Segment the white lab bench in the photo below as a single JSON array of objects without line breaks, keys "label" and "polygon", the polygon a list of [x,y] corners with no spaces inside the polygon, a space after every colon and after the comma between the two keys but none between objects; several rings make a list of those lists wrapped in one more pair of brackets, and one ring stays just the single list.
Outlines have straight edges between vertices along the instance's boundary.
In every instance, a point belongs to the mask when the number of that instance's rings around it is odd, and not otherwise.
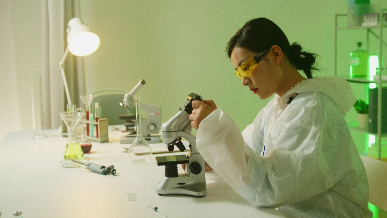
[{"label": "white lab bench", "polygon": [[[48,137],[43,139],[32,139],[33,132],[12,132],[7,134],[0,144],[0,210],[3,218],[13,217],[13,212],[21,209],[24,218],[71,217],[163,217],[145,206],[146,201],[156,206],[169,217],[259,217],[283,217],[278,211],[272,208],[258,208],[251,205],[221,179],[209,175],[207,179],[207,195],[203,197],[198,197],[179,195],[171,195],[161,196],[156,193],[156,187],[164,176],[164,166],[159,166],[155,163],[146,165],[134,164],[129,161],[128,154],[123,152],[124,145],[119,143],[119,139],[124,133],[115,131],[109,126],[109,143],[101,143],[93,142],[91,153],[84,156],[94,163],[105,165],[113,165],[117,171],[116,176],[93,173],[84,168],[62,168],[60,162],[63,158],[65,147],[67,140],[60,135],[58,130],[43,130]],[[127,193],[135,193],[137,200],[131,202],[128,198]]]}]

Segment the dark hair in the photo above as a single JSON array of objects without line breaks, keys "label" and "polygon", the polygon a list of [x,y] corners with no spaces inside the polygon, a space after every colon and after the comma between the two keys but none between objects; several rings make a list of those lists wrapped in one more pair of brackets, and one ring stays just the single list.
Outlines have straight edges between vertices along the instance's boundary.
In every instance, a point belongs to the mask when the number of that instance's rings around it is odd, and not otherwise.
[{"label": "dark hair", "polygon": [[277,45],[281,48],[282,52],[286,55],[290,63],[295,66],[298,70],[302,70],[308,78],[312,78],[312,70],[318,70],[314,66],[316,58],[316,54],[303,51],[301,46],[296,43],[290,44],[285,34],[275,23],[270,20],[266,18],[257,18],[247,22],[242,28],[238,30],[234,36],[229,41],[226,49],[228,57],[230,57],[234,47],[242,47],[247,49],[253,52],[259,53],[271,48],[273,45]]}]

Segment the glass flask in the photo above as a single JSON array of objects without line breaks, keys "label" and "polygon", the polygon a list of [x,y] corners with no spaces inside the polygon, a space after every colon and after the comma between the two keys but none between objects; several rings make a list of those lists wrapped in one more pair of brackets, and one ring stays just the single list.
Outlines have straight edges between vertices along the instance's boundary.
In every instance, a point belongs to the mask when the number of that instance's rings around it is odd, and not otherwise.
[{"label": "glass flask", "polygon": [[90,152],[92,147],[92,143],[87,138],[87,134],[86,136],[87,129],[86,131],[87,125],[85,124],[80,124],[82,125],[79,125],[80,130],[81,128],[81,137],[80,142],[79,140],[83,153],[88,153]]},{"label": "glass flask", "polygon": [[142,124],[141,119],[142,117],[141,112],[140,101],[140,97],[138,97],[136,101],[136,136],[128,150],[129,156],[129,158],[131,162],[137,164],[141,164],[154,163],[155,159],[152,154],[152,150],[150,146],[143,136],[142,133]]},{"label": "glass flask", "polygon": [[364,50],[362,46],[362,42],[358,42],[357,45],[357,49],[350,53],[350,77],[353,78],[360,78],[367,77],[368,73],[368,54],[366,50]]},{"label": "glass flask", "polygon": [[75,131],[77,125],[81,118],[83,117],[84,113],[82,112],[61,112],[60,115],[67,127],[67,132],[68,134],[66,147],[64,157],[65,160],[73,159],[76,160],[83,159],[84,155],[80,144],[78,141]]}]

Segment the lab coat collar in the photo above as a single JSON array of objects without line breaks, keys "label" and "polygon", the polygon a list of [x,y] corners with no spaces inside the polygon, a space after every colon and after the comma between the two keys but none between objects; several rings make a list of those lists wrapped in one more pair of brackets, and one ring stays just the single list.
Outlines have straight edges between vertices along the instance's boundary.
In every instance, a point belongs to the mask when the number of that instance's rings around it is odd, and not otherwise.
[{"label": "lab coat collar", "polygon": [[294,97],[298,93],[314,92],[318,92],[328,96],[330,98],[331,98],[339,109],[343,116],[351,109],[356,101],[356,97],[351,87],[348,82],[344,79],[336,77],[322,77],[320,78],[313,78],[304,80],[295,85],[294,87],[289,90],[280,98],[277,94],[275,97],[275,101],[279,109],[283,109],[287,107],[287,103],[290,97]]}]

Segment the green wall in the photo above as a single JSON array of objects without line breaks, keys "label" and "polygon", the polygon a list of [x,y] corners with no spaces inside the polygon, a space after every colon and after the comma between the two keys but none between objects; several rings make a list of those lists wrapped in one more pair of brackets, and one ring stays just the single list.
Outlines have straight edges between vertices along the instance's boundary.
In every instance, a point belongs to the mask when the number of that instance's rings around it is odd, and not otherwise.
[{"label": "green wall", "polygon": [[[170,0],[166,1],[154,0],[139,1],[135,0],[119,0],[103,1],[81,0],[81,18],[100,36],[101,42],[100,48],[92,55],[84,58],[88,93],[105,89],[118,89],[129,91],[143,78],[148,83],[138,92],[143,102],[161,106],[162,110],[162,120],[167,121],[185,102],[186,97],[191,91],[200,94],[206,99],[213,99],[217,104],[234,118],[241,130],[253,120],[261,108],[265,106],[268,100],[263,101],[249,91],[234,74],[232,65],[225,52],[226,45],[231,36],[248,20],[258,17],[267,17],[279,25],[287,35],[291,43],[298,42],[308,51],[319,54],[318,63],[321,70],[315,76],[333,76],[334,60],[334,18],[336,13],[347,13],[347,5],[345,0],[327,0],[323,1],[309,0],[271,0],[237,1],[233,0],[213,1],[197,0],[193,1],[183,0]],[[383,0],[372,1],[372,10],[378,10],[382,7],[387,8],[387,2]],[[355,112],[351,111],[347,119],[355,119]],[[363,88],[357,88],[356,93],[363,93]]]}]

